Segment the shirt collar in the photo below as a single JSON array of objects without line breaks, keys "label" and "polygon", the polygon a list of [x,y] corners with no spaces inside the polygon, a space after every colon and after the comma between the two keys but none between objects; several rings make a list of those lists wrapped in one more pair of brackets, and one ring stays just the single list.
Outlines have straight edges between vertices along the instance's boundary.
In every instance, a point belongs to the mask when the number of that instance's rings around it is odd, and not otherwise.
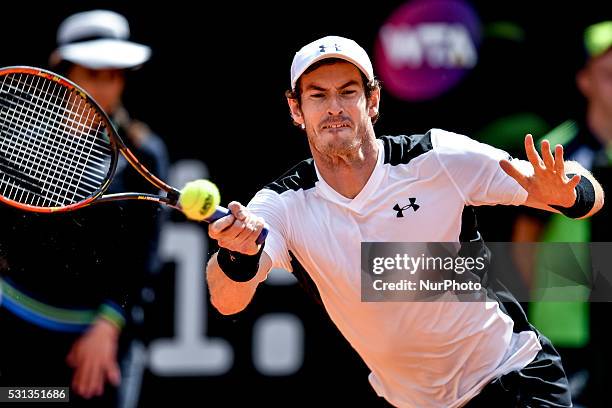
[{"label": "shirt collar", "polygon": [[355,198],[351,199],[344,196],[339,193],[326,183],[320,173],[315,161],[315,168],[318,180],[315,184],[315,187],[320,196],[327,200],[356,212],[361,213],[371,196],[377,189],[384,177],[384,148],[381,140],[377,138],[376,143],[378,148],[377,159],[375,166],[368,180],[362,189]]}]

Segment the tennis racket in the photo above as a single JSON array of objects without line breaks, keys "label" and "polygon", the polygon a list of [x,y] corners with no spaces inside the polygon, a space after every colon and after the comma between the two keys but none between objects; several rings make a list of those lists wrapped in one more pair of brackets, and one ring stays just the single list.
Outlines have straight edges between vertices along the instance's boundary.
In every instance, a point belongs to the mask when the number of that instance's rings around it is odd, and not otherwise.
[{"label": "tennis racket", "polygon": [[[38,68],[21,66],[0,68],[0,201],[17,208],[33,212],[48,213],[72,211],[92,204],[120,200],[147,200],[166,205],[180,210],[179,200],[180,191],[159,179],[141,164],[119,136],[107,115],[87,92],[69,80],[55,73]],[[143,193],[131,192],[104,194],[113,179],[120,153],[150,184],[165,192],[166,196]],[[213,222],[231,213],[228,209],[218,206],[213,214],[204,221]],[[258,245],[265,240],[268,230],[264,228],[257,240]]]}]

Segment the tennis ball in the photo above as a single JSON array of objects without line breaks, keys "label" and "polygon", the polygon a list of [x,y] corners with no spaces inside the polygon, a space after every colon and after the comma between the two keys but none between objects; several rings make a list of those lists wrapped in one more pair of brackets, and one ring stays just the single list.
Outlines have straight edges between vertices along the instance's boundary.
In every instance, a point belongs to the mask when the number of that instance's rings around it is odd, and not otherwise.
[{"label": "tennis ball", "polygon": [[208,180],[202,179],[189,182],[182,188],[179,203],[183,212],[189,219],[201,221],[211,216],[215,211],[220,202],[220,194],[216,185]]}]

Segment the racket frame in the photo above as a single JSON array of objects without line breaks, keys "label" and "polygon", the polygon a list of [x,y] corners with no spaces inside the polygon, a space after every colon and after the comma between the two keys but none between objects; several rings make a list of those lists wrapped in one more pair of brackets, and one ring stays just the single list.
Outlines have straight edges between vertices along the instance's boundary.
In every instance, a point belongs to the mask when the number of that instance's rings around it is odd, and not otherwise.
[{"label": "racket frame", "polygon": [[[76,203],[55,207],[43,207],[26,204],[0,196],[0,202],[4,203],[22,210],[41,213],[52,213],[73,211],[97,203],[125,200],[146,200],[166,205],[181,211],[178,201],[181,192],[160,179],[152,173],[140,162],[123,141],[106,112],[102,109],[95,99],[79,86],[70,80],[48,70],[27,66],[12,66],[0,68],[0,77],[11,74],[23,74],[39,76],[57,83],[75,92],[87,101],[100,116],[106,127],[112,153],[110,167],[105,179],[101,186],[88,197]],[[167,196],[143,193],[125,192],[104,195],[114,178],[120,153],[126,159],[131,166],[155,187],[166,192]],[[226,208],[218,206],[213,214],[204,221],[213,222],[232,213]],[[266,224],[257,240],[257,244],[263,244],[268,234],[268,228]]]},{"label": "racket frame", "polygon": [[[46,207],[31,205],[12,200],[0,195],[0,201],[17,208],[28,211],[42,213],[69,212],[96,203],[124,200],[144,200],[158,202],[179,209],[178,202],[180,191],[161,180],[147,169],[136,157],[122,140],[106,112],[102,109],[95,99],[79,86],[73,82],[53,72],[39,68],[26,66],[13,66],[0,69],[0,78],[12,74],[22,74],[38,76],[54,82],[76,93],[81,97],[96,111],[106,128],[112,153],[108,174],[100,187],[89,196],[78,202],[64,206]],[[166,196],[143,193],[137,193],[127,192],[104,195],[115,175],[118,161],[119,152],[137,172],[157,188],[166,192]]]}]

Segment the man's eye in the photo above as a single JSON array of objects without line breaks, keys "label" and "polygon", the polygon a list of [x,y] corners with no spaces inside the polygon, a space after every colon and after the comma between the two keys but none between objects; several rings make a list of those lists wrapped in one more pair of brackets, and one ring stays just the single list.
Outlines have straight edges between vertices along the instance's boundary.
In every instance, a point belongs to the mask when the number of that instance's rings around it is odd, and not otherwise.
[{"label": "man's eye", "polygon": [[356,91],[354,90],[347,90],[343,91],[343,94],[346,95],[352,95],[356,93]]},{"label": "man's eye", "polygon": [[314,93],[316,94],[311,94],[311,97],[316,98],[320,98],[324,97],[324,94],[322,93]]}]

